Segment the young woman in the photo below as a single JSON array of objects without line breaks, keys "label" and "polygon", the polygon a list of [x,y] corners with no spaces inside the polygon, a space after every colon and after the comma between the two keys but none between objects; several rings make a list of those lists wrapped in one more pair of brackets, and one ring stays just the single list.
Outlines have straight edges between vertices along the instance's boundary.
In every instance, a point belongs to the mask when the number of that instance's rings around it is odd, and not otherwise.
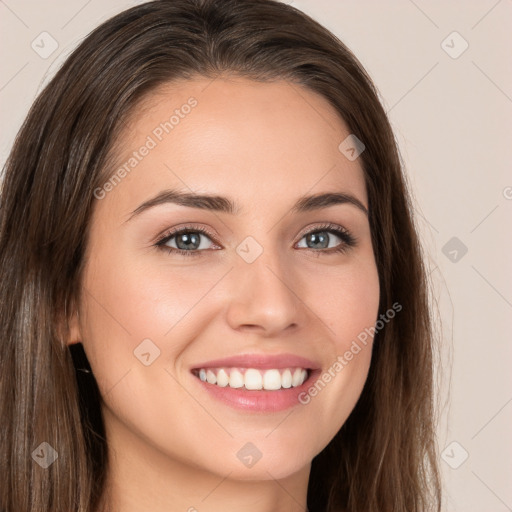
[{"label": "young woman", "polygon": [[2,419],[0,501],[2,512],[199,511],[415,512],[441,509],[434,426],[433,339],[424,264],[395,140],[373,84],[353,54],[332,34],[295,8],[270,0],[162,0],[133,7],[102,24],[79,45],[35,102],[17,138],[4,171],[1,194],[0,415]]}]

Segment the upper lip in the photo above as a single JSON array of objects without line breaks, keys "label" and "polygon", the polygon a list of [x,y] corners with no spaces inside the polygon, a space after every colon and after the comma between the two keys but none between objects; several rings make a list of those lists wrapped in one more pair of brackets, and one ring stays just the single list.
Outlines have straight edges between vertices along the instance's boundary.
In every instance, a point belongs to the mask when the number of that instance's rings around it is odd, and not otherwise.
[{"label": "upper lip", "polygon": [[256,354],[242,354],[224,358],[207,361],[193,366],[192,369],[224,367],[236,367],[262,369],[275,369],[297,367],[314,370],[318,369],[320,366],[311,360],[297,355],[285,353],[273,355],[265,354]]}]

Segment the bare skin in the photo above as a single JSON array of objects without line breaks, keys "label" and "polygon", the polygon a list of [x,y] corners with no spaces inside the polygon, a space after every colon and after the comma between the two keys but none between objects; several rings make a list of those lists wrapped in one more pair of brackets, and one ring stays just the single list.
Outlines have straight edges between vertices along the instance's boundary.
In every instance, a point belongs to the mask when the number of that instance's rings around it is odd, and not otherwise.
[{"label": "bare skin", "polygon": [[[241,78],[221,77],[213,81],[200,78],[168,85],[148,97],[134,115],[117,145],[119,167],[152,138],[155,144],[115,186],[105,187],[93,213],[78,321],[73,321],[69,343],[82,341],[100,390],[110,458],[106,503],[108,510],[122,512],[305,511],[311,461],[336,434],[356,404],[366,379],[371,358],[371,339],[311,401],[277,412],[246,412],[221,403],[204,391],[202,382],[190,372],[196,363],[239,354],[295,354],[315,361],[326,372],[364,329],[375,325],[378,313],[379,283],[366,213],[349,202],[302,212],[291,211],[300,196],[332,192],[350,194],[368,209],[364,175],[359,160],[349,161],[337,146],[351,133],[326,100],[313,92],[286,82],[260,83]],[[166,189],[230,197],[241,209],[235,214],[164,203],[130,216],[144,202]],[[167,251],[178,248],[179,235],[159,247],[154,244],[173,228],[191,226],[211,232],[212,236],[200,234],[200,245],[192,256]],[[316,247],[306,235],[328,222],[350,232],[357,242],[352,246],[329,229],[321,229],[327,248]],[[169,133],[154,130],[192,97],[198,102],[192,109],[181,108],[179,120]],[[262,457],[249,468],[236,454],[250,441]],[[236,249],[249,236],[257,243],[245,246],[248,251],[263,251],[249,264]],[[133,353],[148,338],[145,352],[146,365]]]}]

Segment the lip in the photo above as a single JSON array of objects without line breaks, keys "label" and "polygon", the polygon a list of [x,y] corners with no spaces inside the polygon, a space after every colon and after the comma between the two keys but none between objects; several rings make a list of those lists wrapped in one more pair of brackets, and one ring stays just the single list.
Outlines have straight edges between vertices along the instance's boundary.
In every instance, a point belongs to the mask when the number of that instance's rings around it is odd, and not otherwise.
[{"label": "lip", "polygon": [[309,359],[288,353],[274,355],[264,354],[243,354],[209,361],[194,365],[191,370],[198,370],[202,368],[234,367],[262,369],[277,369],[295,367],[299,367],[310,370],[318,370],[320,365]]},{"label": "lip", "polygon": [[[311,360],[291,354],[266,355],[262,354],[247,354],[207,361],[194,366],[190,369],[192,378],[207,397],[224,404],[232,408],[246,412],[263,413],[273,413],[285,410],[302,404],[299,400],[300,395],[305,392],[320,375],[321,369],[319,365]],[[223,387],[199,380],[201,379],[193,372],[200,369],[217,368],[220,367],[231,367],[263,369],[278,369],[294,367],[300,367],[308,370],[308,378],[300,386],[277,390],[247,390],[243,388],[237,388]]]}]

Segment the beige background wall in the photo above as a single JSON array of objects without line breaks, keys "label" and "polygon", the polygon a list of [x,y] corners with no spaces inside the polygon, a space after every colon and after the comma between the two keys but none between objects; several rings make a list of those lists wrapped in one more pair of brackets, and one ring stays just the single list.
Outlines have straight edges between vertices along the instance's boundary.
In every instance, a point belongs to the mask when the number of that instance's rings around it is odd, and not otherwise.
[{"label": "beige background wall", "polygon": [[[512,380],[511,375],[512,263],[511,221],[512,203],[512,0],[449,1],[427,0],[358,1],[354,0],[286,0],[330,28],[354,51],[374,79],[394,127],[414,193],[422,237],[428,254],[435,299],[443,325],[443,386],[439,397],[445,405],[439,429],[439,441],[446,492],[445,511],[504,512],[512,509]],[[0,141],[0,158],[2,166],[24,117],[41,87],[74,46],[95,26],[123,9],[141,2],[114,0],[57,0],[42,2],[32,0],[0,0],[0,46],[1,50],[0,107],[3,124]]]}]

